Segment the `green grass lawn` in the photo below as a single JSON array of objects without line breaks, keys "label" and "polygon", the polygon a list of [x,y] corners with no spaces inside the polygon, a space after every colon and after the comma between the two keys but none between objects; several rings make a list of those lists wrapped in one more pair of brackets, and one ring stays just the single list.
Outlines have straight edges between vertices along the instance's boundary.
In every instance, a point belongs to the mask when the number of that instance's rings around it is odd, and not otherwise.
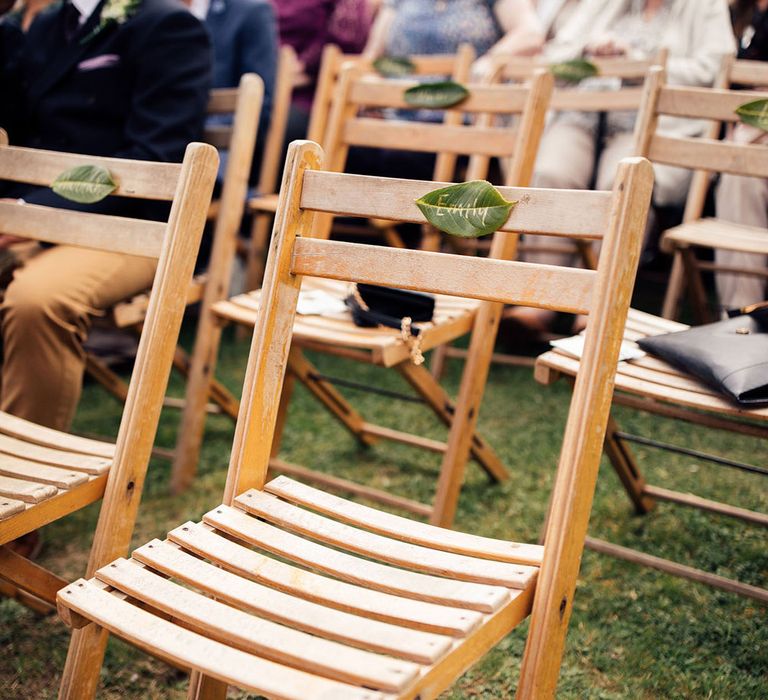
[{"label": "green grass lawn", "polygon": [[[751,700],[768,697],[768,610],[757,603],[586,551],[563,663],[559,698],[722,698]],[[519,541],[535,541],[545,513],[570,393],[565,381],[547,389],[533,382],[531,369],[493,367],[480,420],[481,430],[509,466],[512,477],[503,485],[491,486],[477,465],[469,467],[455,527]],[[768,542],[764,529],[662,503],[651,517],[635,516],[609,465],[603,460],[591,522],[591,534],[762,586],[768,579]],[[432,497],[439,462],[436,456],[403,446],[384,443],[363,451],[299,388],[292,406],[284,443],[285,458],[424,500]],[[10,600],[0,601],[0,699],[55,698],[68,642],[68,630],[55,618],[40,618]],[[190,491],[174,499],[167,495],[169,464],[158,460],[151,465],[134,539],[139,544],[188,519],[195,519],[220,501],[233,431],[229,420],[213,416],[209,421],[198,480]],[[768,509],[768,492],[759,477],[641,448],[638,456],[652,482],[762,510]],[[113,639],[109,645],[100,698],[185,698],[186,676]],[[447,693],[446,698],[508,698],[513,695],[528,625],[521,626]],[[684,440],[687,445],[765,464],[765,448],[752,439],[714,433],[621,410],[618,415],[624,429],[671,442]],[[70,579],[82,576],[99,508],[93,506],[45,529],[45,547],[39,560]],[[357,406],[382,423],[439,438],[446,433],[422,406],[354,393]],[[75,427],[82,432],[114,434],[121,408],[97,386],[86,386]],[[323,357],[314,358],[322,370],[401,389],[395,373]],[[227,338],[221,354],[220,375],[232,388],[240,388],[247,346]],[[157,444],[173,447],[178,414],[167,411],[162,421]],[[445,382],[451,392],[456,392],[461,365],[452,361]],[[173,393],[180,395],[181,383],[174,379]]]}]

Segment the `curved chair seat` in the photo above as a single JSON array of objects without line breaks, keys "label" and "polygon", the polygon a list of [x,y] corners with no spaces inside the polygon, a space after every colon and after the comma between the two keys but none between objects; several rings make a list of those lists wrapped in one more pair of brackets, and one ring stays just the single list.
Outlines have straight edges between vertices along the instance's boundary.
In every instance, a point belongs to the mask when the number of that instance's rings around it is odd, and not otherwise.
[{"label": "curved chair seat", "polygon": [[[399,330],[385,327],[366,328],[355,325],[348,311],[327,315],[296,315],[293,339],[301,345],[318,345],[340,346],[370,352],[370,362],[391,368],[409,358],[410,351]],[[477,300],[437,295],[433,322],[418,325],[421,329],[421,348],[425,351],[466,334],[471,330],[475,314],[480,304]],[[225,319],[242,324],[254,325],[256,321],[260,294],[259,289],[216,303],[213,308],[216,314]],[[341,300],[350,294],[350,283],[317,279],[305,279],[302,290],[321,290]]]},{"label": "curved chair seat", "polygon": [[196,523],[187,522],[169,533],[166,541],[154,540],[137,549],[130,560],[120,559],[97,571],[94,579],[77,581],[59,592],[60,608],[74,626],[92,621],[158,656],[256,693],[300,700],[319,698],[370,700],[434,695],[429,690],[435,678],[467,667],[529,614],[544,548],[459,533],[413,521],[336,497],[284,477],[277,477],[262,490],[248,490],[235,499],[233,506],[220,505]]},{"label": "curved chair seat", "polygon": [[768,232],[764,228],[735,223],[714,218],[705,218],[681,224],[667,230],[664,234],[662,240],[662,245],[667,252],[674,252],[675,248],[680,248],[696,246],[750,253],[768,254]]},{"label": "curved chair seat", "polygon": [[114,455],[114,445],[61,432],[0,412],[0,546],[18,537],[101,498]]}]

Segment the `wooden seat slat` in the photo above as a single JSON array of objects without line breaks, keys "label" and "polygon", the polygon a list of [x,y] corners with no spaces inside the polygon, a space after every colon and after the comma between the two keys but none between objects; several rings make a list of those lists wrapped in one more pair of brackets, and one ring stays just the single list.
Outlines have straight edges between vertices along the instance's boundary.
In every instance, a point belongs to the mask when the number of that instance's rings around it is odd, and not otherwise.
[{"label": "wooden seat slat", "polygon": [[279,476],[265,484],[265,490],[284,499],[309,508],[347,523],[392,536],[407,542],[433,547],[440,550],[501,561],[539,566],[543,556],[543,546],[516,543],[467,534],[422,523],[353,502],[311,487],[284,476]]},{"label": "wooden seat slat", "polygon": [[51,498],[58,493],[58,489],[54,486],[22,480],[2,475],[0,475],[0,496],[22,501],[26,503],[35,504]]},{"label": "wooden seat slat", "polygon": [[8,413],[0,411],[0,432],[18,439],[48,447],[109,459],[113,458],[115,449],[114,444],[91,439],[65,433],[43,426],[41,426]]},{"label": "wooden seat slat", "polygon": [[235,503],[252,514],[288,529],[319,541],[376,559],[440,576],[449,576],[459,580],[524,589],[538,573],[538,567],[494,561],[441,551],[401,541],[359,529],[293,505],[271,495],[254,489],[242,494],[235,499]]},{"label": "wooden seat slat", "polygon": [[689,327],[682,323],[673,320],[667,319],[645,312],[635,309],[630,309],[627,318],[627,327],[633,327],[634,324],[640,323],[656,329],[658,333],[667,332],[673,332],[679,330],[684,330]]},{"label": "wooden seat slat", "polygon": [[[285,625],[290,625],[306,632],[380,653],[390,654],[416,662],[431,663],[447,650],[450,644],[450,638],[375,620],[312,602],[272,588],[227,571],[163,542],[152,541],[133,554],[136,559],[160,572],[185,582],[223,601]],[[294,575],[301,577],[302,571],[296,568]]]},{"label": "wooden seat slat", "polygon": [[310,541],[252,517],[239,509],[221,506],[205,515],[203,520],[213,527],[280,556],[330,574],[340,579],[368,586],[374,589],[429,602],[481,610],[489,608],[496,609],[503,604],[509,594],[509,590],[501,587],[455,581],[436,576],[401,569],[368,560]]},{"label": "wooden seat slat", "polygon": [[419,666],[413,663],[383,656],[324,639],[253,615],[181,586],[132,561],[120,559],[96,572],[96,578],[163,613],[172,615],[174,620],[191,627],[208,638],[292,667],[303,666],[309,672],[345,682],[392,691],[399,691],[408,683],[413,681],[419,672]]},{"label": "wooden seat slat", "polygon": [[[337,580],[272,559],[217,534],[205,525],[189,523],[169,533],[169,540],[225,569],[304,599],[371,618],[429,632],[457,637],[464,636],[480,624],[481,616],[478,612],[411,599]],[[492,606],[482,605],[483,612],[493,612]]]},{"label": "wooden seat slat", "polygon": [[84,472],[90,474],[103,474],[111,467],[112,459],[78,454],[26,442],[6,435],[0,435],[0,453],[4,453],[53,466],[63,467]]},{"label": "wooden seat slat", "polygon": [[26,504],[22,501],[4,497],[0,499],[0,522],[22,512],[26,509]]},{"label": "wooden seat slat", "polygon": [[5,454],[0,454],[0,474],[19,479],[54,486],[65,490],[88,481],[88,474],[79,471],[63,469],[25,460]]},{"label": "wooden seat slat", "polygon": [[152,614],[97,587],[94,583],[81,579],[62,590],[59,595],[73,611],[95,621],[104,628],[119,635],[141,649],[150,650],[165,660],[183,668],[198,668],[208,675],[231,684],[235,684],[252,692],[292,700],[305,700],[309,697],[326,697],[341,700],[384,700],[389,696],[375,691],[359,688],[315,676],[232,648],[185,629]]},{"label": "wooden seat slat", "polygon": [[734,223],[712,218],[707,218],[679,225],[669,229],[663,235],[663,245],[667,247],[672,244],[680,246],[699,246],[727,250],[764,254],[768,254],[768,232],[763,228]]}]

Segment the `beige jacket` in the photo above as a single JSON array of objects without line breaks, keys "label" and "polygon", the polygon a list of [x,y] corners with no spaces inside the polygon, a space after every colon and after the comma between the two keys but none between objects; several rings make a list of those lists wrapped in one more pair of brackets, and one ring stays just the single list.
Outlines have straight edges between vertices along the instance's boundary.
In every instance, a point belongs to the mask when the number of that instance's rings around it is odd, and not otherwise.
[{"label": "beige jacket", "polygon": [[[670,84],[693,86],[707,86],[713,83],[723,56],[736,53],[736,45],[731,26],[727,0],[671,0],[671,14],[659,46],[668,49],[667,80]],[[633,0],[581,0],[566,24],[546,47],[545,54],[550,61],[563,61],[581,56],[585,47],[608,37],[617,19],[630,9]],[[696,135],[702,131],[702,123],[690,120],[661,118],[658,130],[677,135]]]}]

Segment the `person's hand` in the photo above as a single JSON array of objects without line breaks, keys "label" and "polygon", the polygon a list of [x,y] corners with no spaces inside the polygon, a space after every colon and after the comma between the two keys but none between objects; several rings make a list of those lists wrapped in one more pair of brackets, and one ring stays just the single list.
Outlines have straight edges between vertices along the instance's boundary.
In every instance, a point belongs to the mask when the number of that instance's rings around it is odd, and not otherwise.
[{"label": "person's hand", "polygon": [[606,36],[585,47],[585,54],[589,56],[598,57],[617,57],[627,55],[628,51],[628,46],[615,37],[610,36]]}]

